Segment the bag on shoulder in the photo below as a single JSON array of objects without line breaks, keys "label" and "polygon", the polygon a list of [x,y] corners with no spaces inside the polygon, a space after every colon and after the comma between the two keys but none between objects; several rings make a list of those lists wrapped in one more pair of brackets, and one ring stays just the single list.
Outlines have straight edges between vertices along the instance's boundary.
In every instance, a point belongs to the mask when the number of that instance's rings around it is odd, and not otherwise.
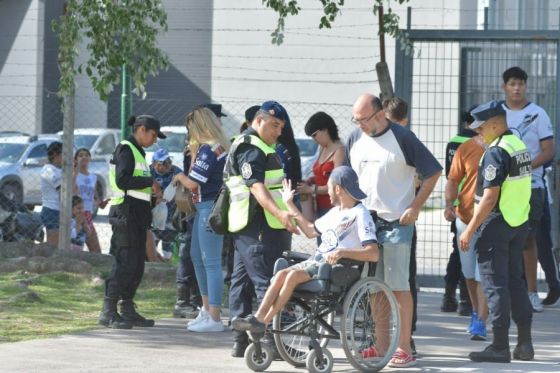
[{"label": "bag on shoulder", "polygon": [[224,235],[228,233],[228,225],[229,199],[229,191],[226,185],[223,185],[215,200],[208,218],[208,224],[215,233],[220,235]]},{"label": "bag on shoulder", "polygon": [[192,200],[192,195],[191,191],[186,188],[182,185],[178,183],[175,195],[175,202],[177,209],[184,213],[188,216],[194,215],[196,212],[196,208]]}]

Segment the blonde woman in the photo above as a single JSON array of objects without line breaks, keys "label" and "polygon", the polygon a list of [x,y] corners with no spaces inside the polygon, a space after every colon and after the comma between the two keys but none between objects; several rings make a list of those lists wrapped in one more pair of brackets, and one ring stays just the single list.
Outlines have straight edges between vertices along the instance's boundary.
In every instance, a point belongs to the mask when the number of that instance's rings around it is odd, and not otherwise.
[{"label": "blonde woman", "polygon": [[174,182],[179,182],[193,192],[193,198],[197,211],[194,220],[191,248],[191,256],[200,290],[202,296],[203,306],[197,318],[188,323],[187,330],[195,332],[219,332],[225,330],[220,318],[220,310],[223,287],[223,275],[221,269],[221,254],[223,243],[223,236],[214,233],[207,227],[207,221],[214,201],[223,183],[223,170],[230,143],[222,130],[220,122],[212,111],[204,107],[198,107],[188,114],[186,120],[186,125],[189,137],[188,146],[192,155],[190,167],[174,177]]}]

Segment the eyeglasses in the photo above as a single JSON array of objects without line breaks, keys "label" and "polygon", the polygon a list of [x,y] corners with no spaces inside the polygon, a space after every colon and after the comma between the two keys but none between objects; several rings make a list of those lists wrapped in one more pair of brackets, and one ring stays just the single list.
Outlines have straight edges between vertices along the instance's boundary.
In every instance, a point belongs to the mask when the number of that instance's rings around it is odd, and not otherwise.
[{"label": "eyeglasses", "polygon": [[321,130],[316,130],[318,131],[313,132],[311,135],[312,138],[315,138],[319,132]]},{"label": "eyeglasses", "polygon": [[157,161],[156,163],[157,165],[161,165],[166,166],[171,164],[171,160],[167,160],[163,161]]},{"label": "eyeglasses", "polygon": [[351,122],[354,124],[364,124],[368,122],[370,120],[383,109],[380,108],[371,115],[369,117],[362,119],[357,119],[353,117],[351,118]]}]

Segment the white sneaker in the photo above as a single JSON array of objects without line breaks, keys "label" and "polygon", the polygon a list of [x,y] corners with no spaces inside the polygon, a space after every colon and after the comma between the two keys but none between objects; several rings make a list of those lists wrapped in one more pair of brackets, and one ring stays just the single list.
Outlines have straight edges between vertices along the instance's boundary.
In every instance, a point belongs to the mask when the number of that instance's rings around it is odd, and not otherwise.
[{"label": "white sneaker", "polygon": [[224,326],[221,320],[215,321],[208,315],[203,321],[187,327],[187,330],[193,332],[224,332]]},{"label": "white sneaker", "polygon": [[209,317],[209,312],[205,310],[201,307],[199,307],[199,312],[196,318],[192,320],[187,323],[187,328],[193,325],[195,325]]},{"label": "white sneaker", "polygon": [[529,292],[529,298],[534,312],[542,312],[544,309],[540,299],[537,292]]}]

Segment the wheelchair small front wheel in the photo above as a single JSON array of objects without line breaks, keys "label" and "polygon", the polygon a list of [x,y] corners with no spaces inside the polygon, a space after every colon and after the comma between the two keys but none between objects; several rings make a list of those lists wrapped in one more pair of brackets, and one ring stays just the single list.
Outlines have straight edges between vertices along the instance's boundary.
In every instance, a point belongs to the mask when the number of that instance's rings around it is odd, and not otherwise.
[{"label": "wheelchair small front wheel", "polygon": [[315,350],[311,350],[307,356],[306,361],[306,367],[309,373],[329,373],[333,370],[334,361],[332,353],[326,349],[322,349],[322,359],[317,359],[317,354]]},{"label": "wheelchair small front wheel", "polygon": [[260,343],[261,349],[261,354],[257,354],[255,343],[251,343],[245,351],[244,355],[244,359],[246,364],[248,368],[256,372],[261,372],[266,370],[271,364],[273,360],[273,353],[271,347],[264,343]]}]

